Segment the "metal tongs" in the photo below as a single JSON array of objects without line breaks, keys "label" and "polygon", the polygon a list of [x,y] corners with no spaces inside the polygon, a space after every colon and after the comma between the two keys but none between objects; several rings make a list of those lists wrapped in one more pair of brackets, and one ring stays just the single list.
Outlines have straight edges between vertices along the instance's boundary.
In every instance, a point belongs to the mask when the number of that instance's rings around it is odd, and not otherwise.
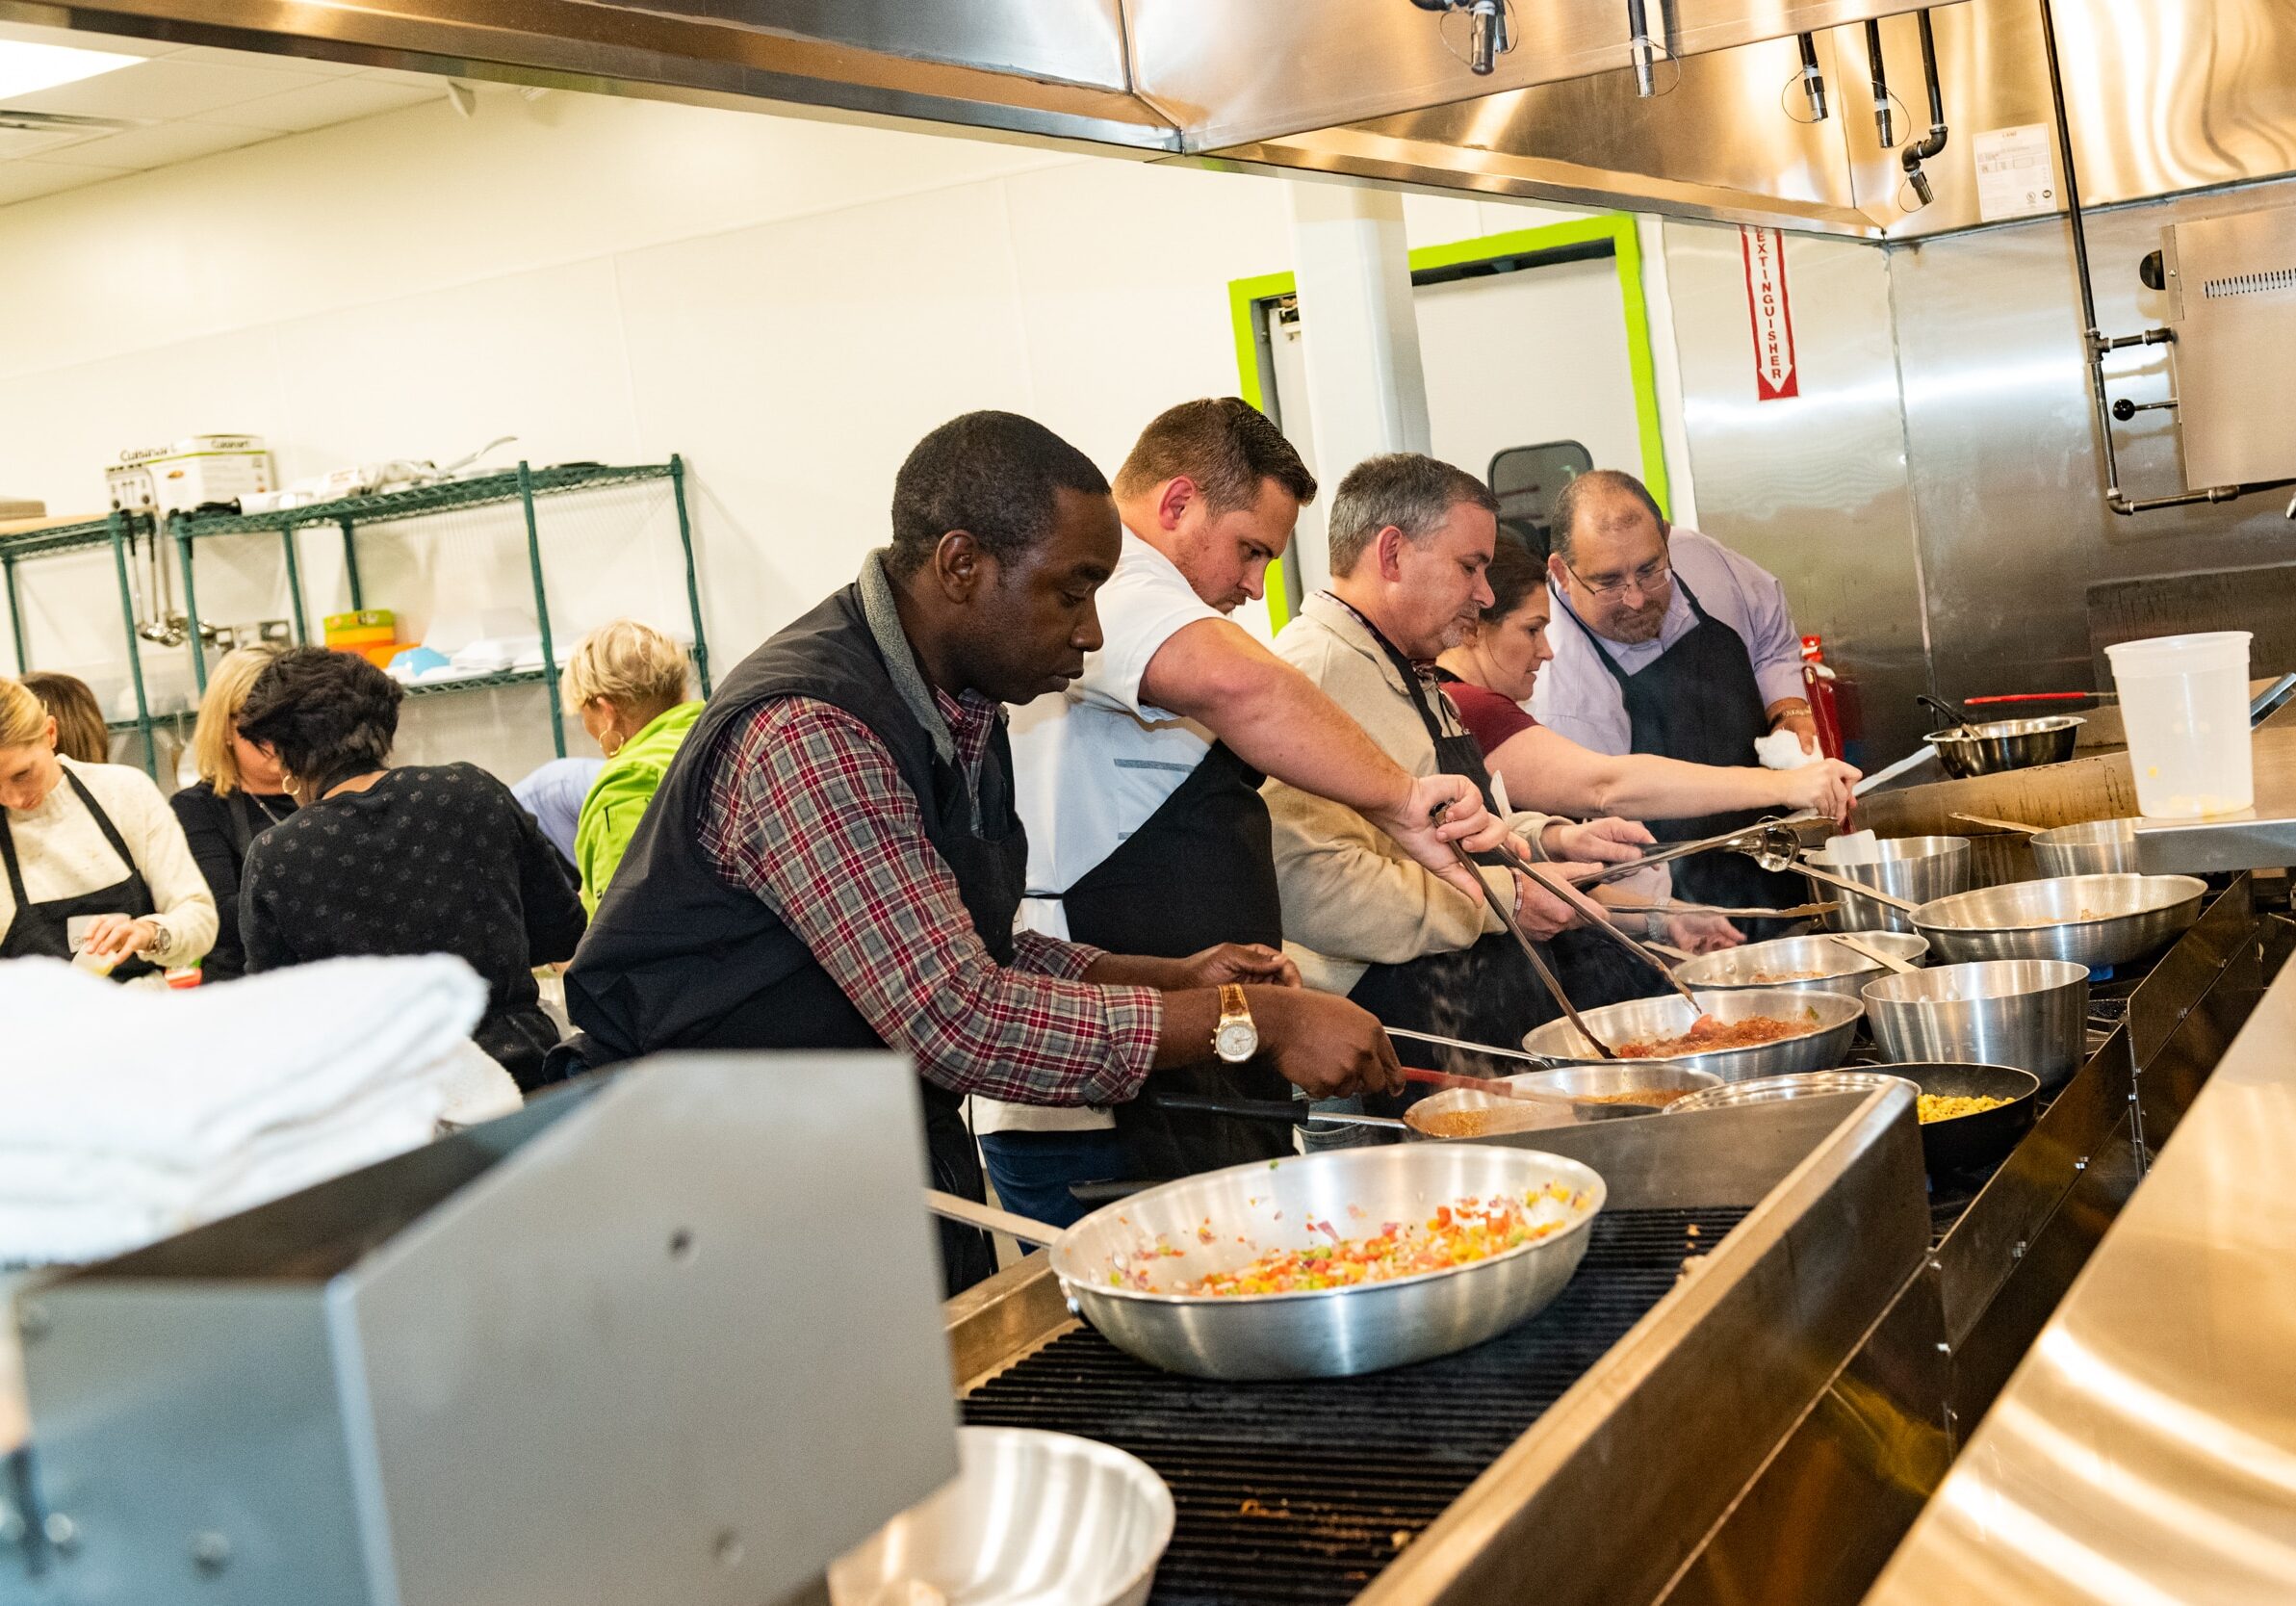
[{"label": "metal tongs", "polygon": [[1689,842],[1672,844],[1633,861],[1611,866],[1594,874],[1579,878],[1572,884],[1582,889],[1627,877],[1645,868],[1702,852],[1720,850],[1737,851],[1752,858],[1767,871],[1783,871],[1795,866],[1800,850],[1800,839],[1789,821],[1766,820],[1753,826]]}]

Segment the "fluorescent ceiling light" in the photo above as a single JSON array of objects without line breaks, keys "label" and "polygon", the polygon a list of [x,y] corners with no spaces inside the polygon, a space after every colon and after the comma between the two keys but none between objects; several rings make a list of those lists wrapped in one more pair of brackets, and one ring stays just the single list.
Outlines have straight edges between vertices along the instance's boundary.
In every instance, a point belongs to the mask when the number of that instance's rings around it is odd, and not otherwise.
[{"label": "fluorescent ceiling light", "polygon": [[71,47],[0,39],[0,100],[6,100],[70,84],[135,64],[146,58]]}]

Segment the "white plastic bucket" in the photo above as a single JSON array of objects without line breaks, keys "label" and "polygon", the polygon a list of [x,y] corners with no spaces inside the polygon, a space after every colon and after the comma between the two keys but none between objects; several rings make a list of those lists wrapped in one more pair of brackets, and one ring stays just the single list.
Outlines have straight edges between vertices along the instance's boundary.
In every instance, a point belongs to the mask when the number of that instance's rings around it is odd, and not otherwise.
[{"label": "white plastic bucket", "polygon": [[2148,638],[2106,647],[2120,702],[2140,813],[2152,818],[2189,818],[2236,813],[2251,807],[2254,799],[2251,738],[2248,720],[2250,632],[2218,632]]}]

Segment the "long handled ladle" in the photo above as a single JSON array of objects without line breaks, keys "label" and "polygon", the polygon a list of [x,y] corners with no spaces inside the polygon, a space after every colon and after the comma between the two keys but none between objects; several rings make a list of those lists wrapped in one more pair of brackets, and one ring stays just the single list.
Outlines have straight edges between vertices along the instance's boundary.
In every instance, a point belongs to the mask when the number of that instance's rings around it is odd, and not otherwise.
[{"label": "long handled ladle", "polygon": [[1541,866],[1523,864],[1518,867],[1526,876],[1578,911],[1595,929],[1652,969],[1698,1014],[1704,1013],[1690,990],[1679,980],[1665,961],[1610,923],[1610,911],[1561,877],[1548,874]]},{"label": "long handled ladle", "polygon": [[1737,851],[1752,858],[1766,870],[1781,871],[1792,868],[1800,848],[1800,840],[1787,821],[1765,821],[1754,826],[1689,842],[1673,843],[1635,860],[1612,865],[1593,874],[1576,878],[1571,884],[1583,888],[1600,885],[1676,859],[1702,852],[1719,850]]},{"label": "long handled ladle", "polygon": [[1853,935],[1835,933],[1828,934],[1831,941],[1838,945],[1882,966],[1893,972],[1902,974],[1913,973],[1917,967]]},{"label": "long handled ladle", "polygon": [[1810,864],[1806,858],[1797,868],[1799,872],[1812,878],[1874,900],[1910,916],[1916,912],[1920,906],[1865,883],[1839,875]]}]

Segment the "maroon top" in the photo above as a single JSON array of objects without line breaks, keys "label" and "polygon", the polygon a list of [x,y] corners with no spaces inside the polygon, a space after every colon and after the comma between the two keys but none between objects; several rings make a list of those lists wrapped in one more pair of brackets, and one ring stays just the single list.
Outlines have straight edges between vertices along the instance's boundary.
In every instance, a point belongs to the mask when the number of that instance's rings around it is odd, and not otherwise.
[{"label": "maroon top", "polygon": [[1438,679],[1469,733],[1475,737],[1486,758],[1495,753],[1503,743],[1516,734],[1535,727],[1537,722],[1516,703],[1492,690],[1466,682],[1444,670],[1437,670]]}]

